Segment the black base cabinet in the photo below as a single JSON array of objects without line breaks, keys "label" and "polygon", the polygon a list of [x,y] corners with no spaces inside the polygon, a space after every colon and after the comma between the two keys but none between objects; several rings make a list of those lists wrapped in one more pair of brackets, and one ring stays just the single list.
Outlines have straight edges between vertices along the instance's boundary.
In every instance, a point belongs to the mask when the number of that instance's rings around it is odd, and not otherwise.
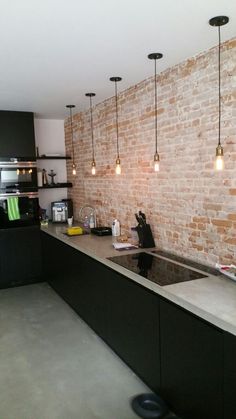
[{"label": "black base cabinet", "polygon": [[219,330],[182,309],[178,309],[175,305],[161,300],[160,305],[161,343],[161,392],[163,397],[183,419],[219,419],[223,418],[223,396],[222,389],[223,367],[223,333]]},{"label": "black base cabinet", "polygon": [[28,227],[23,227],[0,230],[0,288],[5,288],[28,284],[41,281],[42,280],[41,273],[41,242],[39,226],[30,226]]},{"label": "black base cabinet", "polygon": [[160,388],[160,357],[159,350],[160,346],[159,341],[159,300],[158,296],[134,282],[112,270],[105,268],[109,277],[108,288],[108,333],[107,342],[114,350],[137,374],[146,383],[157,393]]},{"label": "black base cabinet", "polygon": [[160,380],[160,370],[158,332],[159,323],[158,312],[159,308],[157,296],[145,289],[86,255],[54,238],[42,232],[44,274],[45,278],[64,300],[71,305],[74,309],[114,350],[153,390],[158,391]]},{"label": "black base cabinet", "polygon": [[236,337],[228,333],[224,333],[224,419],[236,419]]},{"label": "black base cabinet", "polygon": [[107,326],[105,321],[106,313],[105,301],[106,279],[102,274],[100,266],[101,264],[75,249],[52,237],[47,234],[42,232],[42,241],[44,278],[71,307],[104,339],[107,335]]},{"label": "black base cabinet", "polygon": [[136,373],[146,384],[161,396],[182,419],[236,419],[236,399],[235,395],[236,383],[236,337],[222,331],[187,311],[157,295],[122,275],[46,233],[42,232],[42,239],[44,278],[58,293],[94,330]]}]

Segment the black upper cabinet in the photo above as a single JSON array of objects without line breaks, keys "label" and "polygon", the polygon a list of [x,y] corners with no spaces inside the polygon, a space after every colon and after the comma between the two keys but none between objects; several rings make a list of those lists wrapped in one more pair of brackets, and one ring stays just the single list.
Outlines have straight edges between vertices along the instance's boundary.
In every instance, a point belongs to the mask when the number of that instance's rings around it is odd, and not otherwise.
[{"label": "black upper cabinet", "polygon": [[0,157],[26,157],[30,158],[32,157],[36,158],[35,147],[34,119],[33,112],[0,111]]},{"label": "black upper cabinet", "polygon": [[222,392],[223,370],[223,333],[219,330],[196,317],[168,302],[160,301],[160,310],[161,346],[161,392],[163,397],[180,416],[183,419],[222,419],[223,415],[223,401]]}]

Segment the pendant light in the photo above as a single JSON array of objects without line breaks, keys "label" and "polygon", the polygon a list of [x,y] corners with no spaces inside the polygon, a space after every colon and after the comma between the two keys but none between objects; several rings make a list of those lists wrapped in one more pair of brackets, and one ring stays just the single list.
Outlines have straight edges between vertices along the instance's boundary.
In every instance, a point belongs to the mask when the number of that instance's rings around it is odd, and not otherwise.
[{"label": "pendant light", "polygon": [[227,16],[218,16],[209,20],[209,23],[211,26],[218,27],[219,44],[218,49],[218,110],[219,114],[218,129],[218,144],[216,148],[215,169],[219,171],[224,169],[223,148],[221,144],[221,63],[220,58],[221,58],[220,54],[221,50],[221,38],[220,27],[228,23],[229,19]]},{"label": "pendant light", "polygon": [[111,76],[110,81],[115,82],[115,91],[116,109],[116,124],[117,142],[117,154],[116,163],[116,167],[115,171],[117,175],[121,174],[121,163],[119,153],[119,140],[118,123],[118,105],[117,88],[117,82],[121,81],[123,79],[120,77],[112,77]]},{"label": "pendant light", "polygon": [[92,103],[92,97],[93,97],[97,94],[93,93],[87,93],[84,95],[90,98],[90,116],[91,130],[92,148],[92,156],[91,171],[92,175],[95,175],[96,173],[95,153],[94,152],[94,143],[93,126],[93,120]]},{"label": "pendant light", "polygon": [[73,124],[72,113],[72,109],[75,108],[75,105],[66,105],[66,109],[67,107],[70,111],[70,120],[71,136],[71,140],[72,156],[72,173],[75,177],[76,173],[76,167],[74,157],[74,149],[73,132]]},{"label": "pendant light", "polygon": [[160,160],[160,159],[157,148],[157,89],[156,70],[156,62],[157,60],[162,58],[163,56],[163,54],[159,53],[152,53],[148,55],[148,57],[149,59],[154,60],[155,65],[154,66],[154,75],[155,95],[155,145],[154,164],[154,171],[157,172],[159,171],[160,167],[159,168]]}]

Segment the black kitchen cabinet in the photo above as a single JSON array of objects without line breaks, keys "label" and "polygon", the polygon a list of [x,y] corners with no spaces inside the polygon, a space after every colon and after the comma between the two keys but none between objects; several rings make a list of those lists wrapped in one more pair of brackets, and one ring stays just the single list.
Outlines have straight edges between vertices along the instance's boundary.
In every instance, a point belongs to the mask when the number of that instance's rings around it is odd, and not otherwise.
[{"label": "black kitchen cabinet", "polygon": [[159,298],[155,294],[111,269],[105,269],[109,272],[108,293],[108,343],[114,350],[137,374],[141,379],[155,391],[158,392],[160,385],[160,369],[159,338]]},{"label": "black kitchen cabinet", "polygon": [[224,419],[236,419],[236,398],[235,396],[236,382],[236,337],[228,333],[224,333]]},{"label": "black kitchen cabinet", "polygon": [[155,390],[159,388],[160,380],[159,337],[158,296],[138,285],[97,261],[54,238],[42,232],[43,248],[43,263],[45,267],[44,276],[49,283],[76,311],[98,335],[104,339],[113,349],[149,386]]},{"label": "black kitchen cabinet", "polygon": [[55,290],[102,338],[106,339],[106,332],[107,328],[106,321],[106,307],[105,303],[106,283],[106,278],[103,274],[102,269],[102,265],[93,259],[65,244],[59,240],[48,235],[42,232],[43,261],[44,271],[44,277]]},{"label": "black kitchen cabinet", "polygon": [[[58,293],[88,324],[134,371],[141,379],[163,398],[176,413],[183,419],[236,419],[236,401],[235,397],[236,379],[236,365],[235,361],[236,345],[236,337],[226,333],[184,309],[152,292],[110,268],[46,233],[42,232],[44,277]],[[0,235],[0,246],[2,239]]]},{"label": "black kitchen cabinet", "polygon": [[[183,419],[223,419],[223,394],[222,390],[223,374],[223,333],[219,330],[184,310],[179,308],[173,304],[165,301],[160,301],[161,360],[161,393],[163,397],[180,416]],[[225,418],[229,419],[231,417],[227,416]]]},{"label": "black kitchen cabinet", "polygon": [[41,273],[41,249],[40,230],[38,226],[7,229],[0,230],[0,288],[4,288],[28,284],[41,281],[42,280]]},{"label": "black kitchen cabinet", "polygon": [[25,157],[30,158],[36,156],[35,147],[34,119],[33,112],[0,111],[0,157]]},{"label": "black kitchen cabinet", "polygon": [[[76,302],[76,292],[75,294],[76,279],[79,274],[80,262],[79,253],[62,242],[42,232],[41,231],[42,244],[43,275],[45,279],[73,308],[75,308]],[[74,253],[76,252],[76,258],[75,260]]]}]

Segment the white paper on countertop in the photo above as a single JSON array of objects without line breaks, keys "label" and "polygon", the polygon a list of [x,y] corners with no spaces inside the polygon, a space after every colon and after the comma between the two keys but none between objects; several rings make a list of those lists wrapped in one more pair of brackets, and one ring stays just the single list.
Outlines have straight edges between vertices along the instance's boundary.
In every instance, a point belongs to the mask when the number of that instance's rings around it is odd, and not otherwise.
[{"label": "white paper on countertop", "polygon": [[117,250],[126,250],[135,249],[139,247],[137,246],[136,246],[130,243],[122,243],[116,242],[118,243],[113,243],[113,247]]}]

